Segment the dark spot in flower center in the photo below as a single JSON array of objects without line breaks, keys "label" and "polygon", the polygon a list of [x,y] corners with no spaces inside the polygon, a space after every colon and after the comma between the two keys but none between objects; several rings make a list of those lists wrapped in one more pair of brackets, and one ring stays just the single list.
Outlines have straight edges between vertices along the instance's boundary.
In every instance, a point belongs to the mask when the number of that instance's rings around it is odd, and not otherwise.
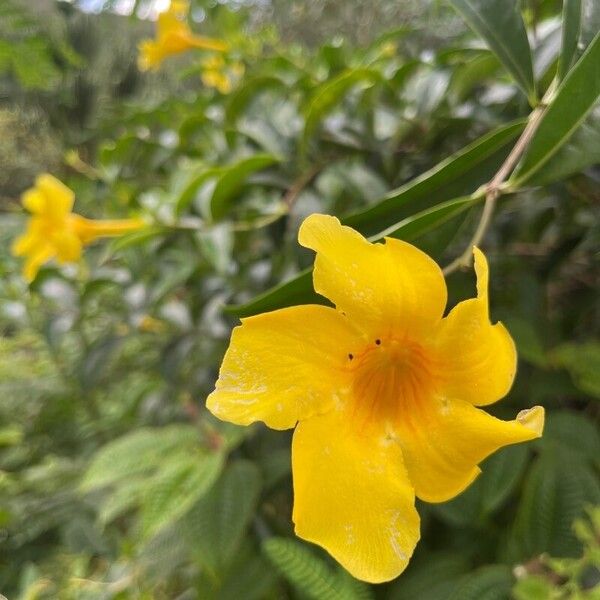
[{"label": "dark spot in flower center", "polygon": [[380,345],[381,343],[381,339],[376,339],[375,342],[376,345]]}]

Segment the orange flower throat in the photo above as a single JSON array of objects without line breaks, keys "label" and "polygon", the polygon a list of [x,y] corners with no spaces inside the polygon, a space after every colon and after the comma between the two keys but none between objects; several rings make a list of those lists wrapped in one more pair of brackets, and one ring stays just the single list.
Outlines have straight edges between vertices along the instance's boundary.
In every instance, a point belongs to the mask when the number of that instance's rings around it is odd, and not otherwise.
[{"label": "orange flower throat", "polygon": [[434,388],[434,378],[432,372],[432,361],[422,345],[408,339],[378,338],[360,354],[348,354],[349,368],[352,374],[352,395],[353,411],[361,425],[374,422],[397,421],[401,416],[402,411],[414,405],[426,390],[427,394]]}]

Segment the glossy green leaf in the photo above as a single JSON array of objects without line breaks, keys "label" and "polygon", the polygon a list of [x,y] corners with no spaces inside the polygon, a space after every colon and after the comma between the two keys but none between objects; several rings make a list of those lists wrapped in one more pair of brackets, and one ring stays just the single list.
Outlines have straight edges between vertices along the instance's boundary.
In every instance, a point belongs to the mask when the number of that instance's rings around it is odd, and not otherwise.
[{"label": "glossy green leaf", "polygon": [[599,33],[586,51],[561,84],[540,123],[520,164],[514,174],[512,180],[517,187],[529,181],[572,137],[592,110],[600,97],[600,35]]},{"label": "glossy green leaf", "polygon": [[343,218],[344,224],[354,227],[366,235],[374,235],[420,209],[428,208],[438,203],[471,193],[491,178],[508,153],[511,142],[515,141],[524,128],[524,120],[519,120],[497,128],[444,160],[429,170],[389,193],[380,201],[365,209]]},{"label": "glossy green leaf", "polygon": [[210,212],[213,219],[218,220],[223,218],[227,213],[231,202],[235,196],[244,186],[249,176],[256,172],[264,169],[279,161],[278,157],[268,154],[259,154],[240,161],[234,165],[229,166],[225,168],[217,179],[210,201]]},{"label": "glossy green leaf", "polygon": [[533,73],[531,53],[524,23],[519,8],[520,3],[516,0],[448,0],[477,34],[481,36],[533,103],[536,95]]},{"label": "glossy green leaf", "polygon": [[359,68],[345,71],[333,79],[322,84],[317,90],[306,111],[306,118],[304,131],[301,146],[305,150],[310,138],[323,118],[337,105],[351,88],[359,84],[367,85],[371,85],[379,79],[379,74],[374,70],[367,68]]},{"label": "glossy green leaf", "polygon": [[562,46],[558,64],[557,75],[561,81],[572,65],[577,49],[580,32],[582,11],[581,0],[563,0],[562,35]]},{"label": "glossy green leaf", "polygon": [[556,181],[560,181],[579,173],[591,166],[600,163],[600,103],[592,111],[571,137],[554,156],[549,159],[540,169],[536,171],[528,181],[529,185],[545,185]]},{"label": "glossy green leaf", "polygon": [[267,90],[280,88],[286,89],[285,83],[277,77],[269,75],[252,78],[248,80],[231,95],[227,104],[226,111],[226,117],[229,123],[234,124],[246,108],[253,98]]}]

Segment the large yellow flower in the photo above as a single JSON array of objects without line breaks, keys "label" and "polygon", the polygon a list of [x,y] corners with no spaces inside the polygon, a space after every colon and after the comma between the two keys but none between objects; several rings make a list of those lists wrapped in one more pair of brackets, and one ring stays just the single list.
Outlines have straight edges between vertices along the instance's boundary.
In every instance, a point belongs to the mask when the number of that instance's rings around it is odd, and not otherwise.
[{"label": "large yellow flower", "polygon": [[228,49],[228,44],[221,40],[199,36],[192,33],[186,20],[189,9],[189,3],[185,0],[172,0],[168,9],[159,15],[158,20],[155,40],[145,40],[140,43],[139,48],[138,66],[142,70],[157,69],[165,58],[193,48],[222,52]]},{"label": "large yellow flower", "polygon": [[17,256],[26,256],[23,273],[28,282],[34,279],[41,265],[55,258],[61,263],[76,262],[81,258],[82,248],[100,237],[121,235],[139,229],[145,225],[144,221],[138,218],[118,220],[90,220],[71,212],[74,201],[74,193],[59,180],[48,174],[38,176],[34,187],[26,191],[22,197],[23,206],[31,213],[26,232],[15,240],[11,251]]},{"label": "large yellow flower", "polygon": [[296,428],[291,449],[295,497],[293,515],[297,535],[325,547],[353,576],[373,583],[395,578],[407,565],[420,535],[419,518],[414,506],[415,496],[429,502],[443,502],[462,492],[481,472],[477,464],[500,447],[540,437],[545,413],[540,406],[519,413],[514,421],[504,422],[475,407],[495,402],[508,392],[516,372],[516,353],[513,341],[502,323],[491,325],[488,313],[488,268],[484,255],[476,248],[477,297],[461,302],[444,318],[447,292],[442,272],[432,259],[410,244],[392,238],[374,245],[333,217],[315,214],[307,218],[299,231],[299,243],[317,252],[314,270],[314,289],[331,300],[336,308],[313,305],[291,307],[248,318],[234,330],[214,392],[208,397],[207,408],[220,418],[243,426],[259,420],[276,429]]}]

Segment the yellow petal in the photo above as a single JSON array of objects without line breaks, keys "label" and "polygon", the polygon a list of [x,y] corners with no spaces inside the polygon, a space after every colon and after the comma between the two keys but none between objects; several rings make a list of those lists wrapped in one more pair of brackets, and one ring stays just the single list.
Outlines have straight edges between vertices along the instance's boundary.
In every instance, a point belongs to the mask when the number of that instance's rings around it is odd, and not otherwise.
[{"label": "yellow petal", "polygon": [[245,319],[234,329],[229,347],[224,357],[215,391],[207,398],[207,407],[217,417],[243,426],[259,420],[276,429],[286,429],[294,426],[297,421],[330,409],[349,385],[347,366],[349,352],[357,345],[356,336],[344,317],[331,308],[313,305],[286,308]]},{"label": "yellow petal", "polygon": [[71,212],[74,201],[74,195],[73,191],[56,178],[49,174],[42,174],[36,178],[36,188],[46,197],[46,204],[44,212],[49,218],[60,219],[65,217]]},{"label": "yellow petal", "polygon": [[54,234],[52,242],[55,247],[58,261],[62,263],[75,262],[81,258],[82,244],[80,240],[76,234],[68,230],[63,230]]},{"label": "yellow petal", "polygon": [[22,204],[30,213],[39,215],[44,213],[46,206],[46,197],[37,188],[31,188],[22,193]]},{"label": "yellow petal", "polygon": [[54,249],[49,245],[45,245],[30,254],[25,262],[23,269],[23,274],[26,280],[30,282],[34,280],[42,264],[43,264],[50,260],[55,254]]},{"label": "yellow petal", "polygon": [[398,576],[406,567],[419,537],[419,517],[414,506],[414,492],[404,467],[399,447],[382,436],[358,434],[347,412],[335,410],[324,415],[316,416],[300,422],[293,436],[292,461],[294,488],[294,503],[293,518],[297,535],[323,547],[356,578],[373,583],[388,581]]},{"label": "yellow petal", "polygon": [[510,335],[502,323],[490,324],[488,309],[488,265],[482,252],[475,248],[475,267],[477,274],[478,298],[460,302],[441,323],[435,338],[436,363],[442,392],[445,397],[459,398],[480,406],[490,404],[505,396],[511,387],[516,372],[517,360],[516,348]]},{"label": "yellow petal", "polygon": [[229,48],[229,44],[228,44],[222,40],[218,39],[195,35],[191,34],[188,39],[190,47],[194,47],[199,49],[210,50],[220,52],[226,52]]},{"label": "yellow petal", "polygon": [[387,239],[385,244],[371,244],[356,231],[341,225],[335,217],[313,214],[304,221],[299,232],[299,244],[317,251],[313,276],[315,290],[328,298],[353,321],[364,330],[376,335],[390,333],[401,335],[408,331],[418,333],[438,323],[442,316],[447,298],[445,282],[439,266],[429,257],[414,246],[396,239]]},{"label": "yellow petal", "polygon": [[397,424],[398,441],[402,450],[406,467],[418,497],[428,502],[442,502],[452,498],[461,492],[476,478],[480,471],[477,465],[488,456],[503,446],[528,441],[541,436],[544,422],[544,409],[538,406],[519,413],[514,421],[502,421],[464,401],[422,396],[409,401],[403,408],[402,415]]},{"label": "yellow petal", "polygon": [[79,238],[83,244],[89,244],[101,237],[112,237],[124,235],[143,228],[146,224],[144,220],[140,218],[134,218],[115,220],[97,220],[89,219],[73,214],[70,219],[70,225],[72,229]]}]

